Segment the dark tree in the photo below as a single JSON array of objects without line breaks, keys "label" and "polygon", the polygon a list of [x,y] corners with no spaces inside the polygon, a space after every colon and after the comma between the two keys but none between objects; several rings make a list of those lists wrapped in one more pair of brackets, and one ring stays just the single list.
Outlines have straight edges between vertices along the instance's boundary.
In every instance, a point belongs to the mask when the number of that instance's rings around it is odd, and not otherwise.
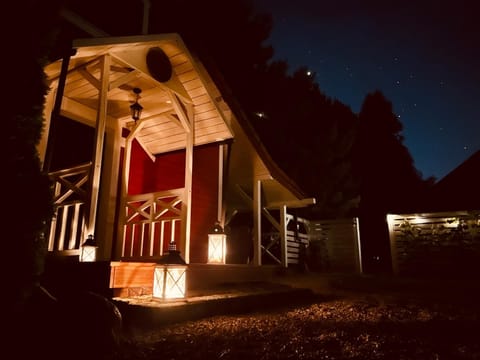
[{"label": "dark tree", "polygon": [[287,62],[273,62],[267,66],[263,74],[259,75],[255,108],[261,116],[252,117],[252,121],[260,136],[274,158],[288,174],[293,179],[311,196],[316,198],[317,204],[301,212],[304,216],[317,218],[346,216],[356,207],[358,199],[358,191],[352,171],[351,152],[355,136],[357,119],[350,108],[338,101],[327,97],[320,89],[315,80],[315,74],[311,73],[305,68],[299,68],[289,76]]},{"label": "dark tree", "polygon": [[43,262],[46,251],[46,240],[44,236],[46,225],[52,215],[52,200],[49,180],[46,174],[42,173],[40,161],[36,147],[39,142],[43,128],[43,107],[48,88],[43,68],[46,64],[49,51],[53,45],[56,34],[55,26],[58,22],[58,4],[55,0],[45,4],[40,1],[32,1],[25,3],[11,5],[12,14],[21,14],[16,25],[16,33],[5,37],[11,43],[9,55],[4,57],[7,61],[6,72],[10,89],[6,92],[8,97],[4,104],[4,123],[6,136],[3,142],[2,153],[5,157],[4,168],[9,170],[3,181],[5,199],[3,204],[9,204],[3,213],[3,238],[4,254],[16,262],[6,279],[14,293],[10,299],[21,303],[33,288],[43,270]]},{"label": "dark tree", "polygon": [[363,103],[359,116],[359,124],[358,135],[355,147],[355,172],[360,180],[360,202],[359,211],[361,232],[366,271],[388,270],[390,266],[390,256],[386,218],[386,213],[400,213],[415,210],[418,199],[425,184],[421,175],[415,167],[411,156],[403,141],[402,131],[403,127],[391,104],[379,90],[367,95]]}]

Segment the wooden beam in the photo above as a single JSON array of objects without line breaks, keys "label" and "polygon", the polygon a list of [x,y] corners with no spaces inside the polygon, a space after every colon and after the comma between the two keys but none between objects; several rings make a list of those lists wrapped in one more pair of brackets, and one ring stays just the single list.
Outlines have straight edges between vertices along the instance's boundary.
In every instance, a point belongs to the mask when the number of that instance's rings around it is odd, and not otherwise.
[{"label": "wooden beam", "polygon": [[182,123],[179,118],[176,117],[171,114],[165,114],[164,116],[170,120],[170,121],[183,129],[184,129],[184,127]]},{"label": "wooden beam", "polygon": [[86,68],[86,65],[85,67],[79,68],[78,71],[86,80],[98,90],[100,90],[101,85],[100,80],[93,76]]},{"label": "wooden beam", "polygon": [[281,230],[281,225],[270,213],[267,208],[262,207],[262,214],[266,215],[265,216],[274,227],[276,230],[280,232]]},{"label": "wooden beam", "polygon": [[304,207],[315,204],[316,202],[315,198],[304,198],[306,199],[302,199],[286,201],[271,202],[265,205],[265,208],[270,209],[279,209],[284,206],[284,205],[289,207],[290,208],[295,208]]},{"label": "wooden beam", "polygon": [[131,71],[125,75],[113,81],[109,84],[109,91],[121,86],[131,81],[136,79],[141,76],[141,72],[137,70],[132,70],[134,71]]},{"label": "wooden beam", "polygon": [[141,139],[137,138],[136,139],[137,141],[142,148],[145,152],[148,157],[150,158],[152,162],[155,162],[156,160],[156,156],[151,153],[150,152],[145,144]]},{"label": "wooden beam", "polygon": [[191,122],[184,110],[185,105],[181,102],[181,101],[173,92],[169,91],[167,92],[169,96],[169,97],[172,102],[172,105],[175,111],[178,116],[181,123],[183,127],[186,132],[190,132],[192,129],[194,125],[193,121],[193,117],[192,115]]}]

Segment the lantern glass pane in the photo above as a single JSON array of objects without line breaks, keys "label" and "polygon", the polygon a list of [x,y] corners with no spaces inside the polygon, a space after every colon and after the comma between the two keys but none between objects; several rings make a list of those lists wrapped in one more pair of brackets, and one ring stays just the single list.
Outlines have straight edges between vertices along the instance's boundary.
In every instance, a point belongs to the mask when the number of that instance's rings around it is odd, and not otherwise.
[{"label": "lantern glass pane", "polygon": [[160,298],[164,298],[165,279],[166,269],[163,267],[155,267],[154,270],[153,294],[154,297]]},{"label": "lantern glass pane", "polygon": [[226,256],[226,236],[223,234],[209,234],[208,253],[208,263],[217,263],[224,264]]},{"label": "lantern glass pane", "polygon": [[95,246],[91,246],[85,245],[80,248],[80,252],[79,261],[84,262],[95,262],[96,260],[97,247]]},{"label": "lantern glass pane", "polygon": [[180,298],[185,298],[186,289],[186,267],[176,267],[168,266],[165,279],[165,293],[164,297],[167,299]]},{"label": "lantern glass pane", "polygon": [[159,266],[154,268],[153,297],[164,299],[169,299],[184,298],[186,295],[186,267],[178,266],[167,265],[163,266]]}]

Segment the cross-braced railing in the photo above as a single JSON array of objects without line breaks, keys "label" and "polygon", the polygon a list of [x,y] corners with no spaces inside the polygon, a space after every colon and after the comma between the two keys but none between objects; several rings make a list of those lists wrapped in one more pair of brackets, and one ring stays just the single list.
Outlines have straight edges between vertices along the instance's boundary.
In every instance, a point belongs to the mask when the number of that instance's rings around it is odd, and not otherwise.
[{"label": "cross-braced railing", "polygon": [[184,188],[180,188],[164,191],[144,194],[130,195],[125,198],[125,218],[123,230],[122,258],[140,258],[157,257],[163,255],[166,242],[170,242],[174,241],[180,237],[181,211]]},{"label": "cross-braced railing", "polygon": [[89,192],[88,188],[91,168],[91,162],[71,168],[64,169],[49,173],[50,178],[53,182],[54,194],[54,215],[51,221],[49,235],[48,251],[53,252],[78,251],[84,235],[85,221],[85,217],[89,201]]}]

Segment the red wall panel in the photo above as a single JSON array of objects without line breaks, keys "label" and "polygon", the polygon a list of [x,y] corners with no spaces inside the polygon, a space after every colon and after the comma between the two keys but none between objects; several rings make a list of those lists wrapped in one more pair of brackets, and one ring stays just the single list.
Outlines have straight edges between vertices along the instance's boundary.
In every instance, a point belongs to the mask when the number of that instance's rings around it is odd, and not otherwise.
[{"label": "red wall panel", "polygon": [[210,145],[196,148],[194,152],[193,171],[192,198],[191,240],[190,261],[193,263],[206,263],[208,254],[208,233],[217,219],[218,197],[218,167],[219,147],[217,143]]},{"label": "red wall panel", "polygon": [[[193,165],[192,196],[191,232],[190,243],[190,263],[206,263],[208,252],[208,233],[217,219],[218,189],[218,153],[220,147],[216,144],[198,147],[194,148]],[[129,194],[136,194],[160,191],[184,187],[185,169],[185,151],[178,151],[157,156],[155,162],[150,159],[139,144],[135,140],[132,145],[132,151],[129,182]],[[176,238],[180,236],[178,224],[175,230]],[[165,249],[167,249],[168,243],[166,240]]]}]

